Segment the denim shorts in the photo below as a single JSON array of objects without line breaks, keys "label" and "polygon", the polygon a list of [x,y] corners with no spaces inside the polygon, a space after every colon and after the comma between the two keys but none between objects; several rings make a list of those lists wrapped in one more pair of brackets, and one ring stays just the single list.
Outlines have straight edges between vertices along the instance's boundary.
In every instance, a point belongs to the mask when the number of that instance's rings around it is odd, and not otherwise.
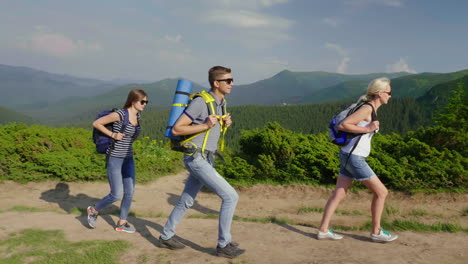
[{"label": "denim shorts", "polygon": [[[361,181],[368,180],[377,175],[374,172],[366,162],[366,157],[345,153],[341,151],[340,154],[340,175],[353,180]],[[348,159],[349,156],[349,161]]]}]

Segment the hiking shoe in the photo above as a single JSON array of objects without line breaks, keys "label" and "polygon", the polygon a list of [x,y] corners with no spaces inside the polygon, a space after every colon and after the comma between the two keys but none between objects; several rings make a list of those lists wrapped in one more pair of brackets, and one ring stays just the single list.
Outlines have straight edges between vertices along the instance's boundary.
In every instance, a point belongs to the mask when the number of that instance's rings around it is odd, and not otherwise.
[{"label": "hiking shoe", "polygon": [[217,256],[229,258],[234,258],[239,256],[245,252],[245,250],[239,248],[232,243],[228,243],[226,247],[222,248],[218,246],[217,245],[216,252]]},{"label": "hiking shoe", "polygon": [[115,228],[116,231],[122,232],[133,233],[137,230],[127,222],[124,223],[126,224],[119,225],[118,224]]},{"label": "hiking shoe", "polygon": [[96,229],[97,221],[98,214],[93,212],[94,207],[92,206],[88,206],[87,211],[87,221],[89,226],[94,229],[95,227]]},{"label": "hiking shoe", "polygon": [[232,241],[229,243],[236,247],[240,246],[239,245],[239,243],[237,242]]},{"label": "hiking shoe", "polygon": [[330,228],[328,228],[328,232],[322,232],[319,230],[317,234],[317,238],[320,240],[326,240],[324,239],[331,240],[339,240],[343,238],[343,236],[337,234]]},{"label": "hiking shoe", "polygon": [[377,242],[382,243],[390,242],[396,240],[398,237],[398,235],[392,235],[391,233],[380,228],[379,234],[371,234],[371,238],[373,242]]},{"label": "hiking shoe", "polygon": [[180,242],[173,237],[167,240],[165,240],[160,237],[159,236],[159,241],[160,247],[165,248],[166,248],[173,250],[177,250],[182,249],[186,246]]}]

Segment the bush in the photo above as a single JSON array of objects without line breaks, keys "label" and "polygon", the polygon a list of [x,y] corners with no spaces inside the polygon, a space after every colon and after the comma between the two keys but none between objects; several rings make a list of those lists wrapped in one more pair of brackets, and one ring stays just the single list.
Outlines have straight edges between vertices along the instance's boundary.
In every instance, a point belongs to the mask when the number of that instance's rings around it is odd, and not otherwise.
[{"label": "bush", "polygon": [[[266,127],[243,132],[240,141],[242,152],[221,166],[219,171],[232,183],[237,184],[247,182],[251,184],[262,183],[287,184],[291,183],[320,184],[334,184],[338,175],[339,165],[338,154],[340,148],[329,142],[326,134],[309,135],[297,134],[283,128],[278,123],[269,123]],[[396,134],[387,135],[375,134],[371,154],[367,159],[369,164],[388,188],[396,190],[412,192],[418,190],[437,190],[444,191],[449,189],[462,191],[468,189],[468,184],[466,179],[468,159],[455,150],[446,148],[440,150],[420,140],[412,134],[403,138]],[[426,134],[422,133],[420,137],[425,138]]]},{"label": "bush", "polygon": [[289,130],[283,128],[277,123],[270,123],[264,128],[247,131],[243,131],[240,141],[242,151],[239,157],[235,157],[236,165],[229,161],[219,167],[221,174],[229,179],[239,179],[244,171],[248,172],[250,181],[254,183],[260,182],[264,182],[280,184],[295,183],[320,184],[329,184],[335,182],[338,162],[337,158],[338,152],[338,148],[330,144],[325,134],[311,135],[296,134]]},{"label": "bush", "polygon": [[[107,180],[105,168],[105,155],[97,153],[91,138],[92,134],[90,130],[75,128],[54,128],[36,125],[29,126],[19,123],[0,126],[0,169],[0,180],[11,180],[20,182],[52,180],[69,181],[94,181]],[[144,182],[159,176],[182,170],[181,156],[171,151],[162,144],[157,144],[147,138],[134,142],[134,147],[137,175],[137,181]]]}]

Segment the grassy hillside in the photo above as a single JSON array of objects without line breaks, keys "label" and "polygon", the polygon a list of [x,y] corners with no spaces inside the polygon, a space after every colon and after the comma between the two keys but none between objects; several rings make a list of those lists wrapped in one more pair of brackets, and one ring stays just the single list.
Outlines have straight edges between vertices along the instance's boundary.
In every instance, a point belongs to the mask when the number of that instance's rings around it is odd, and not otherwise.
[{"label": "grassy hillside", "polygon": [[464,92],[464,104],[468,105],[468,74],[461,78],[451,81],[444,83],[439,84],[433,87],[425,94],[418,99],[418,101],[426,105],[430,108],[438,107],[436,106],[440,105],[444,106],[447,102],[447,98],[451,96],[452,91],[458,87],[458,85],[462,85]]},{"label": "grassy hillside", "polygon": [[[392,79],[387,73],[376,77],[387,77],[391,79],[392,93],[394,97],[406,97],[417,98],[424,95],[427,92],[433,87],[440,84],[447,83],[447,85],[454,85],[450,82],[464,76],[468,75],[468,70],[467,70],[444,74],[438,73],[424,73],[405,76]],[[300,103],[312,103],[328,101],[333,101],[354,98],[356,100],[365,93],[370,80],[351,80],[310,93],[301,98]]]},{"label": "grassy hillside", "polygon": [[34,119],[26,115],[22,114],[10,109],[3,107],[0,106],[0,125],[4,125],[9,123],[12,122],[18,122],[27,124],[31,124],[36,123]]},{"label": "grassy hillside", "polygon": [[[250,84],[235,86],[229,101],[231,105],[276,105],[285,103],[290,104],[294,104],[300,102],[303,96],[314,92],[324,88],[339,84],[340,83],[352,80],[363,80],[367,82],[382,75],[382,73],[378,73],[358,75],[352,75],[324,72],[293,72],[285,70],[270,78]],[[407,75],[410,73],[394,73],[390,74],[391,78]]]}]

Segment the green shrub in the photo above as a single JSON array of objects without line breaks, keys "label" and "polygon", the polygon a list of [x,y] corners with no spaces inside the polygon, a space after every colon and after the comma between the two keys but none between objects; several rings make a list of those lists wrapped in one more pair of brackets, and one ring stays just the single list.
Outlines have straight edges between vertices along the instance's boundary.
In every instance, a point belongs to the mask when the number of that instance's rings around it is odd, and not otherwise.
[{"label": "green shrub", "polygon": [[[97,153],[91,139],[92,131],[79,128],[54,128],[36,125],[28,126],[24,124],[11,123],[0,127],[0,170],[0,180],[11,180],[20,182],[37,181],[42,181],[51,179],[63,181],[87,181],[106,180],[105,161],[105,155]],[[137,182],[145,182],[156,177],[180,171],[182,168],[181,155],[172,151],[161,143],[154,142],[148,138],[143,138],[134,142],[134,147],[137,175]]]},{"label": "green shrub", "polygon": [[[248,179],[250,183],[263,183],[286,184],[292,183],[319,184],[334,184],[339,170],[338,147],[329,142],[326,134],[309,135],[297,134],[283,128],[278,123],[269,123],[266,127],[243,132],[240,141],[242,152],[221,167],[222,174],[233,183],[238,183],[238,179]],[[422,190],[437,190],[441,191],[452,190],[466,190],[468,186],[466,178],[467,172],[468,158],[463,156],[455,150],[444,148],[440,150],[420,140],[416,137],[402,137],[396,134],[387,135],[375,134],[371,154],[367,159],[369,164],[388,188],[396,190],[411,192]]]}]

